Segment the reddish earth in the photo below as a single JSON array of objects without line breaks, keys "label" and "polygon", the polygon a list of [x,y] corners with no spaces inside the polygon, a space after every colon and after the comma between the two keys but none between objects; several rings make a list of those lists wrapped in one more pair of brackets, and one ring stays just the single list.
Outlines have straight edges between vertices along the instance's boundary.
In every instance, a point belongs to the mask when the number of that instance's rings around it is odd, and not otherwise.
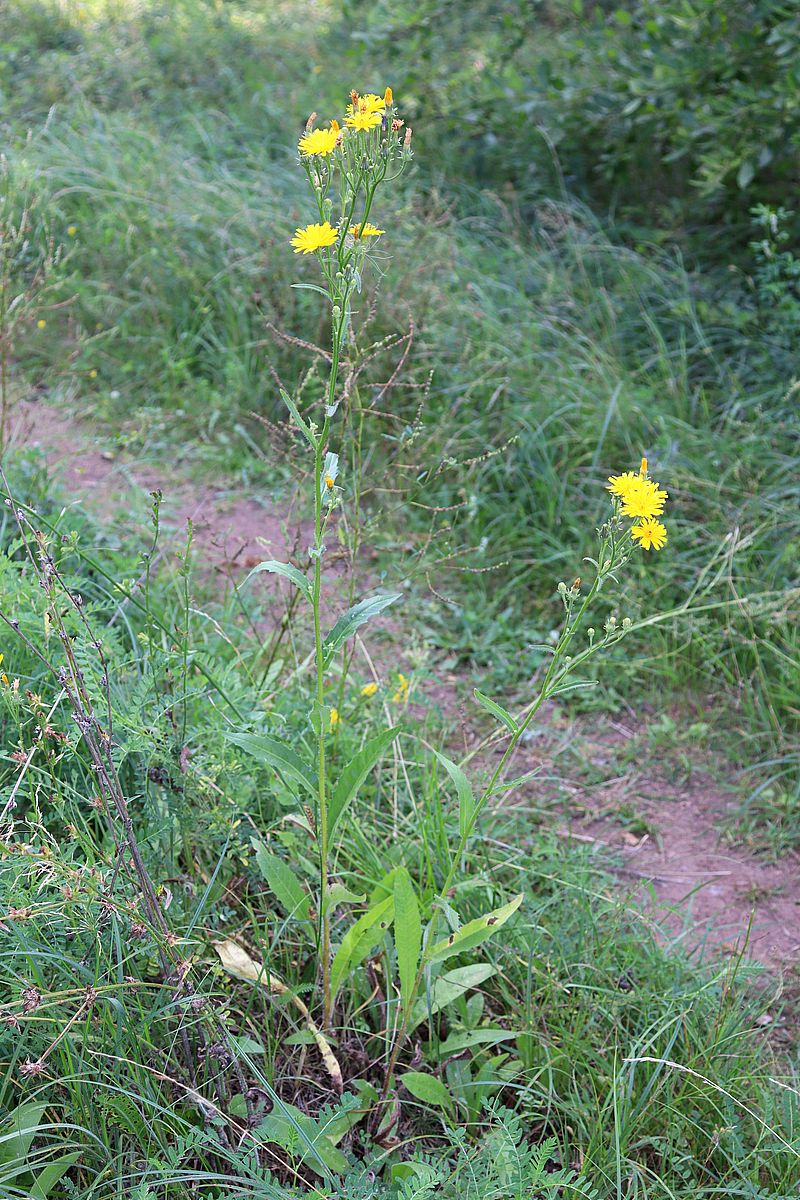
[{"label": "reddish earth", "polygon": [[[742,950],[767,966],[794,969],[800,960],[800,859],[793,855],[774,865],[721,841],[717,826],[732,802],[722,781],[709,773],[707,756],[695,755],[688,781],[676,785],[662,765],[667,755],[654,752],[639,766],[630,762],[622,773],[611,769],[609,781],[599,785],[561,777],[560,784],[570,814],[559,835],[609,848],[619,877],[641,908],[655,910],[673,934],[715,956]],[[162,519],[166,528],[181,534],[189,517],[194,524],[196,541],[210,564],[227,578],[238,578],[264,557],[285,558],[309,539],[290,505],[262,503],[257,496],[233,498],[211,483],[193,483],[172,466],[136,462],[109,451],[91,428],[40,401],[21,405],[14,432],[14,444],[39,447],[75,504],[85,503],[107,519],[131,508],[131,496],[138,494],[137,508],[145,513],[148,493],[159,487],[163,494]],[[625,745],[643,734],[615,723],[613,729],[573,730],[588,763],[611,765]],[[547,763],[548,785],[560,771],[555,757]],[[448,709],[440,683],[434,699]],[[634,833],[628,815],[635,810]]]}]

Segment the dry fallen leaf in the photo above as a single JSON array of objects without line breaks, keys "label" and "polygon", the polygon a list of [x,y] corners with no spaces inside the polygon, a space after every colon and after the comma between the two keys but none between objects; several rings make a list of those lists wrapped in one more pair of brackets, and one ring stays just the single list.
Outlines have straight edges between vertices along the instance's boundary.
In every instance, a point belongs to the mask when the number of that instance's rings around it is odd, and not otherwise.
[{"label": "dry fallen leaf", "polygon": [[275,975],[270,973],[244,949],[231,939],[213,943],[223,967],[230,976],[261,985],[274,995],[289,995],[292,1001],[299,1010],[315,1040],[325,1065],[339,1094],[343,1093],[343,1079],[340,1066],[328,1042],[311,1018],[307,1008],[299,996],[291,995],[291,989]]}]

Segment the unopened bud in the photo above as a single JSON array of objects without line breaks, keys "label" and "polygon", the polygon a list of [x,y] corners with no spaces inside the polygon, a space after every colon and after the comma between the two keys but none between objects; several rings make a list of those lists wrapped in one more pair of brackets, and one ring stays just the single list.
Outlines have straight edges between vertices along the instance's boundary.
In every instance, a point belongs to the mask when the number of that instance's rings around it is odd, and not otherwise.
[{"label": "unopened bud", "polygon": [[314,121],[316,120],[317,114],[316,112],[312,112],[307,121],[305,126],[306,132],[310,132],[312,128]]}]

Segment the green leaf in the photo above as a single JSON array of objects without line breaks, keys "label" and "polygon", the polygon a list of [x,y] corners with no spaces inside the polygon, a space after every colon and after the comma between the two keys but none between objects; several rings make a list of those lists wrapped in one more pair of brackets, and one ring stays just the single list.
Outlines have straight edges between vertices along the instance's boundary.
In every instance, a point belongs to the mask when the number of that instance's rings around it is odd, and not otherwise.
[{"label": "green leaf", "polygon": [[363,903],[366,899],[366,894],[358,894],[351,891],[341,882],[336,882],[328,886],[323,902],[322,909],[323,913],[330,911],[341,903]]},{"label": "green leaf", "polygon": [[300,785],[316,799],[317,793],[317,783],[309,767],[287,744],[266,735],[243,733],[228,733],[227,739],[240,747],[257,759],[271,766],[282,776]]},{"label": "green leaf", "polygon": [[17,1106],[6,1118],[5,1122],[0,1128],[0,1164],[12,1162],[20,1162],[25,1159],[46,1108],[46,1103],[25,1102]]},{"label": "green leaf", "polygon": [[316,450],[316,440],[309,426],[299,412],[293,400],[282,387],[280,393],[284,403],[298,427],[301,431],[312,447]]},{"label": "green leaf", "polygon": [[407,1012],[410,1004],[421,950],[422,932],[418,902],[411,879],[407,870],[403,868],[396,873],[394,885],[394,933],[403,1011]]},{"label": "green leaf", "polygon": [[477,689],[474,689],[474,694],[477,701],[483,708],[494,716],[512,733],[517,733],[519,729],[517,722],[509,712],[497,703],[486,696]]},{"label": "green leaf", "polygon": [[484,1045],[494,1045],[504,1041],[513,1040],[518,1036],[516,1032],[503,1030],[498,1028],[485,1028],[481,1029],[460,1031],[452,1034],[444,1041],[439,1044],[436,1057],[440,1060],[445,1057],[457,1054],[464,1050]]},{"label": "green leaf", "polygon": [[495,974],[495,968],[487,964],[471,964],[471,965],[454,969],[439,976],[433,983],[429,996],[421,997],[415,1004],[411,1013],[408,1032],[410,1032],[430,1016],[434,1015],[446,1007],[468,990],[479,986]]},{"label": "green leaf", "polygon": [[445,1084],[436,1077],[421,1072],[413,1071],[400,1075],[400,1081],[415,1098],[427,1104],[443,1108],[448,1112],[453,1112],[453,1100]]},{"label": "green leaf", "polygon": [[385,930],[391,922],[394,909],[394,899],[393,894],[372,907],[355,922],[346,933],[334,957],[331,969],[331,993],[335,997],[342,983],[351,969],[360,963],[363,959],[382,938]]},{"label": "green leaf", "polygon": [[76,1151],[61,1157],[45,1166],[37,1175],[30,1188],[29,1196],[31,1200],[48,1200],[51,1190],[73,1164],[81,1158],[81,1151]]},{"label": "green leaf", "polygon": [[463,925],[460,929],[452,933],[445,939],[435,944],[426,956],[430,962],[442,961],[451,956],[473,948],[494,935],[518,909],[523,899],[521,892],[505,905]]},{"label": "green leaf", "polygon": [[255,1132],[266,1141],[275,1142],[291,1152],[296,1153],[309,1168],[319,1174],[327,1176],[328,1170],[344,1175],[350,1168],[347,1159],[324,1134],[314,1120],[293,1105],[283,1102],[280,1110],[276,1107],[258,1126]]},{"label": "green leaf", "polygon": [[459,829],[461,838],[465,835],[475,807],[474,795],[470,783],[462,769],[441,753],[435,752],[436,756],[445,768],[456,786],[459,803]]},{"label": "green leaf", "polygon": [[263,844],[259,844],[256,853],[256,862],[263,877],[288,916],[301,920],[309,920],[309,899],[303,887],[293,871],[283,859],[269,852]]},{"label": "green leaf", "polygon": [[369,739],[361,749],[346,766],[330,798],[328,809],[329,836],[332,834],[345,809],[354,797],[375,764],[399,733],[399,727],[393,727]]},{"label": "green leaf", "polygon": [[391,605],[402,598],[402,593],[383,593],[361,600],[339,618],[325,640],[324,647],[324,656],[325,666],[329,665],[337,648],[355,633],[359,627]]},{"label": "green leaf", "polygon": [[312,599],[312,589],[310,581],[298,568],[291,564],[271,560],[267,560],[256,565],[248,574],[243,583],[245,584],[256,574],[267,572],[285,577],[295,584],[310,603]]},{"label": "green leaf", "polygon": [[737,174],[737,182],[738,186],[741,190],[745,190],[752,181],[755,175],[755,166],[751,160],[747,159],[742,161]]},{"label": "green leaf", "polygon": [[329,293],[323,288],[317,285],[309,283],[294,283],[290,285],[293,289],[302,290],[310,290],[318,293],[324,296],[328,300],[330,300]]}]

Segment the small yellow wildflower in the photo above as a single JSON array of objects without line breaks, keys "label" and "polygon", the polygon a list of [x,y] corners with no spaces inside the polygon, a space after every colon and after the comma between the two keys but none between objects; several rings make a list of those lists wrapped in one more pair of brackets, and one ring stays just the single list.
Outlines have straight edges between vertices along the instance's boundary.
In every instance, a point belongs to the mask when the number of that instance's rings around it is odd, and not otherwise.
[{"label": "small yellow wildflower", "polygon": [[77,234],[77,228],[74,224],[67,227],[67,232],[68,236],[73,237]]},{"label": "small yellow wildflower", "polygon": [[614,495],[625,497],[636,482],[638,477],[634,472],[629,471],[621,474],[608,477],[607,489]]},{"label": "small yellow wildflower", "polygon": [[339,722],[339,713],[337,707],[332,707],[330,711],[330,723],[329,727],[331,732],[336,728]]},{"label": "small yellow wildflower", "polygon": [[381,113],[385,108],[387,103],[385,96],[381,97],[375,94],[370,93],[360,96],[356,94],[351,94],[352,102],[347,108],[347,115],[351,116],[358,112],[370,114],[375,113]]},{"label": "small yellow wildflower", "polygon": [[409,698],[410,688],[410,680],[402,673],[398,671],[398,685],[393,697],[394,703],[407,703]]},{"label": "small yellow wildflower", "polygon": [[39,319],[37,322],[37,328],[41,330],[46,327],[46,319]]},{"label": "small yellow wildflower", "polygon": [[333,489],[334,485],[334,480],[332,476],[326,475],[324,478],[324,482],[327,489]]},{"label": "small yellow wildflower", "polygon": [[96,369],[91,369],[89,372],[89,376],[92,380],[96,378],[98,373]]},{"label": "small yellow wildflower", "polygon": [[298,228],[290,244],[294,247],[295,253],[307,254],[333,244],[337,239],[337,231],[326,221],[322,223],[310,224],[303,228]]},{"label": "small yellow wildflower", "polygon": [[376,111],[366,111],[359,108],[347,116],[345,120],[346,125],[357,131],[367,131],[381,124],[382,118],[381,113]]},{"label": "small yellow wildflower", "polygon": [[652,548],[659,550],[663,547],[667,540],[667,534],[665,526],[659,521],[655,519],[646,519],[633,526],[631,531],[632,537],[640,543],[642,548],[648,551]]},{"label": "small yellow wildflower", "polygon": [[373,681],[363,686],[360,691],[360,695],[363,697],[369,698],[375,695],[378,690],[378,683]]},{"label": "small yellow wildflower", "polygon": [[[0,675],[0,681],[3,685],[8,686],[9,682],[7,675],[3,671]],[[4,659],[4,655],[0,652],[0,666]]]},{"label": "small yellow wildflower", "polygon": [[332,122],[329,130],[320,129],[312,130],[301,137],[298,148],[301,155],[308,157],[314,155],[325,157],[331,154],[335,148],[340,134],[340,128],[336,122]]},{"label": "small yellow wildflower", "polygon": [[646,457],[642,457],[641,462],[640,469],[639,473],[641,477],[646,477],[648,469],[648,461]]},{"label": "small yellow wildflower", "polygon": [[360,223],[350,226],[349,233],[356,239],[381,236],[386,232],[369,222],[362,224]]},{"label": "small yellow wildflower", "polygon": [[393,95],[391,87],[386,87],[384,95],[384,107],[390,107],[393,103]]},{"label": "small yellow wildflower", "polygon": [[648,520],[660,516],[664,509],[668,494],[653,481],[637,477],[634,483],[627,489],[622,502],[622,513],[626,516]]}]

